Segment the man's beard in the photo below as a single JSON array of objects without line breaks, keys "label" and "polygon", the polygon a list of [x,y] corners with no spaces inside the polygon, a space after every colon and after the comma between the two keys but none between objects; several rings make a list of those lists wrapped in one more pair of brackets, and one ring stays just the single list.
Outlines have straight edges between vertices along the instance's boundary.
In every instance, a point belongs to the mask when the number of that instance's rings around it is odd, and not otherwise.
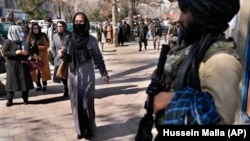
[{"label": "man's beard", "polygon": [[189,24],[187,28],[186,26],[185,30],[184,28],[182,32],[184,41],[185,42],[185,46],[188,46],[192,44],[198,39],[201,37],[202,33],[202,31],[200,27],[197,23],[193,22]]}]

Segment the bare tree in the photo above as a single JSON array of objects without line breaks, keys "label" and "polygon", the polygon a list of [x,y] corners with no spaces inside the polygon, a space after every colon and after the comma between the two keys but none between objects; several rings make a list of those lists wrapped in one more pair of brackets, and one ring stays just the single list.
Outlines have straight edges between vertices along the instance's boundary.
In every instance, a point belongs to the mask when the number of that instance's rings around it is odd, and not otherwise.
[{"label": "bare tree", "polygon": [[74,6],[76,2],[76,0],[71,0],[70,4],[69,2],[63,2],[64,7],[63,12],[64,15],[67,21],[67,22],[72,23],[73,16],[75,12],[75,6]]}]

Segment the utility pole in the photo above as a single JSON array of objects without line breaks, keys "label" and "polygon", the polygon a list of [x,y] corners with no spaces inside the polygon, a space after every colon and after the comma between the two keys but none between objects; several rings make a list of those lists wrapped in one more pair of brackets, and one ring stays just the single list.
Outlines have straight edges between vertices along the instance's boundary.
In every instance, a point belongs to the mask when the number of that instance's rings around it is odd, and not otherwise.
[{"label": "utility pole", "polygon": [[112,0],[112,22],[113,26],[112,24],[113,28],[113,46],[116,47],[117,47],[118,43],[117,38],[117,31],[118,29],[116,21],[117,21],[117,0]]}]

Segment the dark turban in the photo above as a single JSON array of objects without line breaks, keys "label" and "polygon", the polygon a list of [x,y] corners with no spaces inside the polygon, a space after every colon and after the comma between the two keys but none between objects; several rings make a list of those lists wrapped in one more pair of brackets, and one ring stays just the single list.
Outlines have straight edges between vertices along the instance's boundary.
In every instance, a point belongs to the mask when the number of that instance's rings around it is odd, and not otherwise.
[{"label": "dark turban", "polygon": [[189,9],[191,12],[193,16],[195,21],[210,32],[219,33],[225,31],[228,27],[228,23],[234,16],[234,15],[238,13],[240,7],[240,3],[239,0],[178,0],[179,5],[180,9]]},{"label": "dark turban", "polygon": [[217,41],[222,40],[227,41],[223,34],[219,34],[226,30],[228,26],[228,23],[234,16],[239,10],[239,0],[178,0],[180,9],[186,9],[190,10],[194,19],[195,24],[199,25],[206,30],[197,40],[193,43],[189,54],[183,60],[177,72],[176,78],[174,82],[174,86],[173,86],[175,90],[179,90],[186,86],[190,86],[196,89],[201,90],[200,82],[198,74],[199,64],[203,59],[205,54],[209,48],[213,43]]}]

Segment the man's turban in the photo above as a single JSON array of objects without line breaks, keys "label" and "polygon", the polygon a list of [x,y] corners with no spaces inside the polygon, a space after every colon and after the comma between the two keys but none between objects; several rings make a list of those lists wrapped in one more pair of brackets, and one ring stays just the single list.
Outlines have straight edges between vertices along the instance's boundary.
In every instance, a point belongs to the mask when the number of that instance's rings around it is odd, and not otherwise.
[{"label": "man's turban", "polygon": [[228,23],[234,16],[234,15],[238,13],[240,7],[240,3],[239,0],[178,0],[179,6],[182,9],[189,9],[191,12],[195,21],[210,32],[214,32],[217,33],[222,32],[227,29],[228,25]]}]

